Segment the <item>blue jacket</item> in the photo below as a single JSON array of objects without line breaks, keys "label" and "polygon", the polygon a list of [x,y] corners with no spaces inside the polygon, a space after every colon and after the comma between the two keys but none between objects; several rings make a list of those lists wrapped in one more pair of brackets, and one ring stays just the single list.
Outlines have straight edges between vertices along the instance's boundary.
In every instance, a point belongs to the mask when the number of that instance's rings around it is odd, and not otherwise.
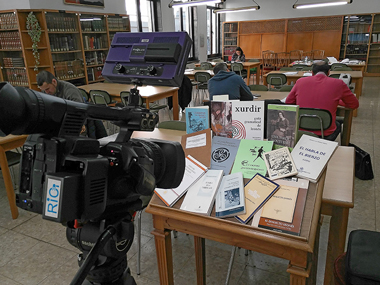
[{"label": "blue jacket", "polygon": [[208,81],[208,89],[210,96],[211,101],[214,95],[221,95],[228,94],[230,100],[237,100],[246,101],[253,100],[253,96],[249,88],[244,81],[242,77],[233,72],[224,71],[222,70]]}]

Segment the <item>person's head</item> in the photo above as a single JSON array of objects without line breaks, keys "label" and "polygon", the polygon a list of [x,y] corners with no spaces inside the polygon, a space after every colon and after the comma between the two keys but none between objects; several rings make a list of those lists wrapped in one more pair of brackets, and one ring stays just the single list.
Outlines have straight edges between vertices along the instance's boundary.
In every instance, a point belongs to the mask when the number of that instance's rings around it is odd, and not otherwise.
[{"label": "person's head", "polygon": [[278,114],[279,118],[283,119],[284,118],[284,114],[280,111]]},{"label": "person's head", "polygon": [[239,54],[239,56],[244,54],[242,49],[239,47],[237,47],[235,51],[238,56]]},{"label": "person's head", "polygon": [[213,69],[214,75],[215,75],[220,71],[229,71],[227,65],[228,64],[222,63],[218,63],[218,65],[217,63]]},{"label": "person's head", "polygon": [[315,63],[314,63],[312,67],[312,71],[313,75],[317,74],[319,72],[323,72],[327,75],[329,74],[330,66],[324,61],[319,61]]},{"label": "person's head", "polygon": [[41,91],[45,93],[50,95],[54,95],[56,92],[58,81],[56,77],[51,73],[45,70],[37,74],[37,84]]}]

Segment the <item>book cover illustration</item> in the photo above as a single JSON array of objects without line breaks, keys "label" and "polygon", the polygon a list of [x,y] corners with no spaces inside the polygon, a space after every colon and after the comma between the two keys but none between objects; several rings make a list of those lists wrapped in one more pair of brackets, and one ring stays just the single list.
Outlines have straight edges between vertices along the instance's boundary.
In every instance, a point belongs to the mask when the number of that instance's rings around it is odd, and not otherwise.
[{"label": "book cover illustration", "polygon": [[264,101],[239,101],[227,101],[223,102],[211,101],[211,124],[214,135],[238,139],[242,139],[263,140],[264,136]]},{"label": "book cover illustration", "polygon": [[294,147],[296,140],[297,132],[298,128],[299,106],[297,105],[287,105],[283,104],[281,105],[269,104],[267,111],[267,137],[269,141],[273,141],[275,146],[284,146],[292,148]]},{"label": "book cover illustration", "polygon": [[210,128],[209,119],[209,107],[207,106],[200,106],[196,107],[188,107],[185,109],[186,115],[186,133],[189,134],[200,131],[206,129]]},{"label": "book cover illustration", "polygon": [[202,164],[198,161],[189,155],[185,158],[185,171],[183,179],[178,187],[169,189],[156,188],[154,191],[159,198],[168,206],[171,207],[188,191],[189,187],[198,181],[207,171],[207,167]]},{"label": "book cover illustration", "polygon": [[234,163],[232,168],[231,173],[242,172],[244,178],[251,179],[257,172],[265,177],[267,170],[266,165],[264,159],[264,153],[272,150],[273,145],[273,141],[259,141],[242,139],[240,143]]},{"label": "book cover illustration", "polygon": [[280,232],[300,236],[301,228],[303,217],[307,196],[309,184],[308,180],[295,177],[291,178],[287,178],[275,180],[282,187],[294,187],[298,188],[298,193],[296,202],[294,210],[293,218],[292,222],[285,222],[280,220],[272,219],[261,216],[257,217],[255,214],[254,220],[257,220],[252,222],[252,226],[256,226]]},{"label": "book cover illustration", "polygon": [[270,179],[277,179],[290,176],[297,175],[298,172],[288,148],[284,147],[279,149],[273,150],[264,154],[264,159]]},{"label": "book cover illustration", "polygon": [[217,193],[215,202],[215,206],[216,211],[215,215],[222,218],[229,217],[241,214],[245,214],[245,207],[244,186],[242,172],[231,174],[223,177],[222,181]]},{"label": "book cover illustration", "polygon": [[240,140],[236,139],[229,138],[217,136],[212,137],[211,161],[210,169],[220,169],[224,171],[224,176],[230,173],[233,164],[240,144]]},{"label": "book cover illustration", "polygon": [[221,181],[223,177],[223,170],[208,170],[205,175],[189,188],[180,208],[182,210],[188,211],[201,214],[210,215],[212,209],[214,204],[215,197]]},{"label": "book cover illustration", "polygon": [[259,174],[256,174],[244,187],[245,198],[246,214],[235,216],[239,221],[243,223],[247,223],[252,217],[268,200],[274,193],[278,190],[279,186],[278,184],[270,180]]},{"label": "book cover illustration", "polygon": [[296,145],[291,153],[294,162],[297,168],[299,177],[308,179],[315,183],[318,180],[323,170],[326,166],[333,153],[338,146],[338,142],[325,140],[320,138],[310,136],[304,134],[300,139]]},{"label": "book cover illustration", "polygon": [[294,211],[298,194],[298,188],[290,186],[280,186],[279,190],[271,197],[263,207],[263,210],[261,216],[266,218],[273,219],[281,221],[288,223],[292,223]]}]

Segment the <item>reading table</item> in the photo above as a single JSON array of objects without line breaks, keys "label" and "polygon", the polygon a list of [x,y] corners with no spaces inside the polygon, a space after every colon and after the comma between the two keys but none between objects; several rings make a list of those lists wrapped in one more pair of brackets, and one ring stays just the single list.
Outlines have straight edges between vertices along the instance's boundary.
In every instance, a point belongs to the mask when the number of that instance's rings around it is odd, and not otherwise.
[{"label": "reading table", "polygon": [[[142,86],[137,88],[140,92],[141,98],[145,99],[147,108],[149,109],[149,103],[162,99],[169,97],[173,98],[173,120],[179,120],[178,89],[178,87],[158,86],[149,86]],[[115,101],[121,102],[120,93],[122,91],[128,91],[134,87],[134,85],[128,84],[110,83],[106,83],[100,82],[86,85],[78,86],[88,92],[91,90],[100,90],[107,91],[112,97]]]},{"label": "reading table", "polygon": [[27,137],[26,135],[17,136],[13,135],[9,135],[5,137],[0,137],[0,164],[3,176],[5,186],[10,207],[12,218],[15,219],[18,217],[18,209],[16,205],[15,198],[15,193],[12,180],[10,173],[6,156],[6,151],[14,149],[23,145]]}]

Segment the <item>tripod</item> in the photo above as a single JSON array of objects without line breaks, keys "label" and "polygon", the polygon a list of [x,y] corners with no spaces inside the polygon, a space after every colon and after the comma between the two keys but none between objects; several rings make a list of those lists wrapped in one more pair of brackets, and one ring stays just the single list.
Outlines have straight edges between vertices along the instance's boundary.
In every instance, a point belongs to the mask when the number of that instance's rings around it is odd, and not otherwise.
[{"label": "tripod", "polygon": [[116,223],[109,223],[106,219],[96,222],[89,222],[82,227],[77,229],[67,228],[66,235],[68,242],[82,251],[78,256],[78,263],[80,268],[71,283],[71,285],[135,285],[136,283],[134,279],[131,275],[128,267],[126,254],[132,245],[134,233],[134,228],[131,215],[129,214]]}]

